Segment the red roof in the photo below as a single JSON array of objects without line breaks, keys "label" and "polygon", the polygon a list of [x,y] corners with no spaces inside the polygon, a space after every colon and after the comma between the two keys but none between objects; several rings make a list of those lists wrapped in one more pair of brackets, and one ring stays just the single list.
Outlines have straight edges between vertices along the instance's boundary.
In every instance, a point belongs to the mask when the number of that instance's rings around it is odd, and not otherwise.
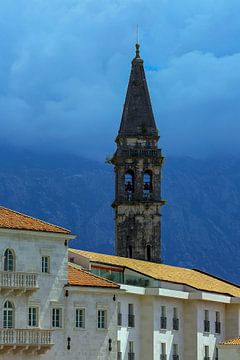
[{"label": "red roof", "polygon": [[121,287],[117,284],[111,281],[101,277],[92,274],[85,270],[79,269],[76,268],[69,264],[68,269],[68,284],[74,286],[82,286],[93,287],[114,288],[118,288]]},{"label": "red roof", "polygon": [[57,226],[35,218],[29,216],[9,209],[4,207],[0,207],[0,228],[8,229],[25,230],[36,231],[56,233],[66,234],[70,234],[70,230]]}]

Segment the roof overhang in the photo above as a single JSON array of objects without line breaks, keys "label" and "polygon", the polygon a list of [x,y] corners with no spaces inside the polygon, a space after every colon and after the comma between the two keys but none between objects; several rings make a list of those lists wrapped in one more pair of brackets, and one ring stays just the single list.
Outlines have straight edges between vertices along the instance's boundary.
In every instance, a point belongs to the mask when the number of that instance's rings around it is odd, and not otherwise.
[{"label": "roof overhang", "polygon": [[14,229],[0,228],[0,235],[6,236],[6,235],[18,237],[28,237],[43,238],[47,238],[63,240],[68,240],[75,239],[76,237],[76,235],[64,233],[45,232],[43,231],[24,230],[22,229]]}]

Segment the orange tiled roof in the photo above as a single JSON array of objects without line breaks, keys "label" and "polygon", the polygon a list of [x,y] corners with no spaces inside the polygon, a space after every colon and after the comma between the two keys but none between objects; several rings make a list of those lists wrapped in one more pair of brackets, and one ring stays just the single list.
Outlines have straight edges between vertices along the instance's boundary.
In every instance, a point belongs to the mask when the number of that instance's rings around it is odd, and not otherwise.
[{"label": "orange tiled roof", "polygon": [[90,273],[85,270],[79,269],[71,265],[68,265],[68,284],[74,286],[82,286],[93,287],[114,288],[119,288],[119,285],[109,280],[100,277]]},{"label": "orange tiled roof", "polygon": [[0,207],[0,228],[8,229],[27,230],[35,231],[50,232],[55,233],[70,234],[70,230],[60,227],[26,215],[9,209],[4,207]]},{"label": "orange tiled roof", "polygon": [[220,343],[220,345],[240,345],[240,337],[236,338],[228,340],[225,341]]},{"label": "orange tiled roof", "polygon": [[69,249],[69,251],[83,256],[89,259],[90,261],[109,265],[113,265],[127,268],[145,275],[157,280],[183,284],[202,291],[213,292],[223,294],[227,294],[231,296],[240,297],[240,287],[205,273],[196,270],[160,264],[141,260],[97,253],[73,249]]}]

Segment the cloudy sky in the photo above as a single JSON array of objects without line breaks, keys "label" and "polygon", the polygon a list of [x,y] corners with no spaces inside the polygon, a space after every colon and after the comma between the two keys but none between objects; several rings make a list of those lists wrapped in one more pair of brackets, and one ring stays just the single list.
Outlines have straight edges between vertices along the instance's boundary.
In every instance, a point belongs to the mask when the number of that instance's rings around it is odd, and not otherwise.
[{"label": "cloudy sky", "polygon": [[144,60],[156,120],[161,136],[161,145],[166,155],[187,155],[195,157],[226,153],[240,153],[240,19],[240,0],[54,0],[1,0],[0,5],[0,141],[27,148],[36,148],[45,151],[65,151],[102,159],[114,150],[113,140],[118,130],[136,38],[136,23],[140,28],[141,54]]}]

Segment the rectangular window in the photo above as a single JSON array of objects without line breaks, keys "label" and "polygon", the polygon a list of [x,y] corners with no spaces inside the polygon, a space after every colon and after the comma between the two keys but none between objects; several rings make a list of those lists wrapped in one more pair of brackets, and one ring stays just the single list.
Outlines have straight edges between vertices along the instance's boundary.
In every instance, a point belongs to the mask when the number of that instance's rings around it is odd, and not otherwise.
[{"label": "rectangular window", "polygon": [[106,329],[107,327],[107,310],[105,310],[99,309],[98,312],[98,329]]},{"label": "rectangular window", "polygon": [[210,327],[209,314],[209,310],[204,310],[204,332],[210,332]]},{"label": "rectangular window", "polygon": [[134,307],[133,304],[128,304],[128,327],[134,327],[135,325]]},{"label": "rectangular window", "polygon": [[163,360],[167,360],[166,345],[166,343],[161,343],[161,352],[160,359]]},{"label": "rectangular window", "polygon": [[42,256],[42,273],[50,273],[50,257],[48,256]]},{"label": "rectangular window", "polygon": [[117,323],[118,321],[118,326],[121,326],[122,324],[122,317],[121,308],[121,304],[122,303],[118,302],[117,307],[117,317],[118,315]]},{"label": "rectangular window", "polygon": [[160,324],[160,328],[163,329],[167,329],[167,323],[166,310],[166,306],[161,306],[161,313]]},{"label": "rectangular window", "polygon": [[128,360],[134,360],[135,356],[134,351],[134,343],[133,341],[129,341],[129,349],[128,356]]},{"label": "rectangular window", "polygon": [[173,330],[179,330],[179,321],[178,314],[178,310],[175,306],[173,309]]},{"label": "rectangular window", "polygon": [[55,328],[62,328],[62,308],[53,308],[52,311],[52,327]]},{"label": "rectangular window", "polygon": [[117,341],[117,360],[122,360],[121,343],[120,341]]},{"label": "rectangular window", "polygon": [[38,307],[29,307],[28,316],[28,326],[37,327],[38,327],[38,322],[39,316],[38,311]]},{"label": "rectangular window", "polygon": [[209,360],[210,359],[209,356],[209,346],[204,346],[204,360]]},{"label": "rectangular window", "polygon": [[218,348],[216,348],[215,351],[215,360],[218,360],[219,359],[218,352]]},{"label": "rectangular window", "polygon": [[173,344],[173,360],[179,360],[178,348],[178,344]]},{"label": "rectangular window", "polygon": [[216,311],[216,315],[215,328],[215,332],[216,334],[220,334],[221,332],[221,327],[220,312],[218,311]]},{"label": "rectangular window", "polygon": [[76,328],[80,328],[84,329],[85,327],[85,309],[83,308],[78,308],[76,309],[76,313],[75,324]]}]

